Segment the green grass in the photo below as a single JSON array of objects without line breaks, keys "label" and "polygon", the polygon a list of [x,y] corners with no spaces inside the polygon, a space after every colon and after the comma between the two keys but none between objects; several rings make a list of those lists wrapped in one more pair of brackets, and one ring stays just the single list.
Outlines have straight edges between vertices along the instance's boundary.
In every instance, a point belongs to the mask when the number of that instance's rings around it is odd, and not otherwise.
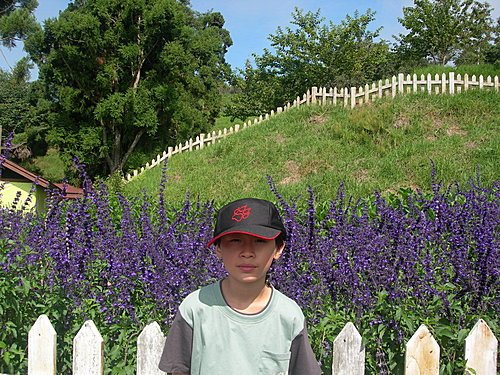
[{"label": "green grass", "polygon": [[235,127],[233,126],[237,124],[241,125],[246,121],[248,120],[243,120],[239,119],[231,120],[231,116],[219,116],[221,117],[217,118],[215,123],[211,131],[215,131],[222,130],[225,128],[229,129],[231,127]]},{"label": "green grass", "polygon": [[40,171],[42,177],[46,178],[52,182],[59,182],[64,179],[65,175],[65,165],[62,159],[60,158],[58,149],[50,148],[44,156],[40,156],[35,158],[31,161],[36,171]]},{"label": "green grass", "polygon": [[[438,178],[446,183],[465,183],[479,169],[484,182],[488,183],[499,179],[500,123],[500,93],[471,91],[453,96],[405,95],[392,100],[386,99],[352,110],[330,106],[325,107],[313,106],[295,109],[231,136],[217,144],[198,151],[173,156],[168,164],[166,197],[171,203],[183,201],[187,192],[203,200],[213,200],[220,203],[241,197],[250,196],[273,199],[265,178],[271,176],[284,197],[306,196],[308,186],[312,187],[320,200],[326,200],[334,196],[341,183],[345,183],[347,193],[355,197],[365,197],[376,191],[387,193],[403,188],[430,190],[431,160],[436,164]],[[157,194],[162,170],[157,167],[146,172],[125,186],[125,194],[136,195],[145,189],[148,194]]]}]

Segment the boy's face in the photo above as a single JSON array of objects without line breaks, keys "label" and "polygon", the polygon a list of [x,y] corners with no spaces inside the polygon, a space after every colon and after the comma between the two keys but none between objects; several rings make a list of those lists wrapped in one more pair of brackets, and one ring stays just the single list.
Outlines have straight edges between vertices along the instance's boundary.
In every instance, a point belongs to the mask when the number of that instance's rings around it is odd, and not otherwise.
[{"label": "boy's face", "polygon": [[230,278],[236,281],[246,283],[252,283],[265,281],[266,275],[273,261],[281,256],[284,246],[277,248],[275,240],[266,240],[245,234],[229,234],[222,237],[219,244],[216,249],[217,256],[222,260]]}]

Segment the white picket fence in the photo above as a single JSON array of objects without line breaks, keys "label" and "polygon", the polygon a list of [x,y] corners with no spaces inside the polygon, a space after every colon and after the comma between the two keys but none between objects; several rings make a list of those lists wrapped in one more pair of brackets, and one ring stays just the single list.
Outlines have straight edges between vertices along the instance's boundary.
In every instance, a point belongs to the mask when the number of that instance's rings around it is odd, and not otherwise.
[{"label": "white picket fence", "polygon": [[[57,337],[56,332],[46,315],[41,315],[31,329],[28,336],[28,375],[56,375],[56,357]],[[498,341],[484,320],[479,319],[465,340],[465,356],[467,368],[472,369],[467,374],[486,375],[497,375],[497,355]],[[104,342],[99,332],[91,320],[85,322],[73,340],[73,375],[102,375],[104,370]],[[332,375],[362,375],[365,371],[365,351],[360,334],[352,322],[348,322],[333,342],[333,356]],[[436,341],[425,325],[421,325],[406,345],[405,368],[404,375],[439,375],[440,359],[440,348]],[[137,358],[136,375],[155,375],[166,374],[157,368],[165,341],[165,337],[157,323],[153,322],[145,327],[138,337],[137,344]]]},{"label": "white picket fence", "polygon": [[142,167],[126,175],[124,181],[128,182],[147,170],[159,165],[165,160],[179,153],[201,149],[220,141],[229,135],[251,126],[262,122],[277,114],[281,113],[298,106],[316,104],[322,105],[329,104],[353,108],[359,105],[370,102],[383,97],[395,97],[399,94],[422,92],[433,94],[453,94],[472,89],[493,89],[498,92],[500,88],[499,76],[487,77],[464,74],[463,76],[450,72],[449,74],[421,75],[408,75],[400,74],[389,79],[379,81],[363,87],[340,88],[321,88],[313,87],[301,96],[297,97],[294,101],[276,109],[265,115],[235,126],[206,134],[203,133],[186,141],[168,149]]}]

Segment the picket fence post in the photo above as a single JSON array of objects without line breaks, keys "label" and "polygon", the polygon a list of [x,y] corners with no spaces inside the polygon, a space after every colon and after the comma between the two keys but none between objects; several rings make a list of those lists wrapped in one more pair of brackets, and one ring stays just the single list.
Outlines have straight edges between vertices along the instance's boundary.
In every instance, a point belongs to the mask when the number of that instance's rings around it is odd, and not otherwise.
[{"label": "picket fence post", "polygon": [[404,92],[404,75],[403,73],[399,73],[398,76],[398,92],[399,94],[403,94]]},{"label": "picket fence post", "polygon": [[456,94],[455,93],[455,77],[454,72],[449,72],[449,93],[452,95]]},{"label": "picket fence post", "polygon": [[352,322],[348,322],[336,338],[333,343],[332,375],[363,375],[365,367],[365,350],[361,336]]},{"label": "picket fence post", "polygon": [[317,95],[318,89],[315,85],[313,88],[312,86],[311,95],[311,104],[315,104],[317,99],[316,97]]},{"label": "picket fence post", "polygon": [[104,346],[103,339],[92,320],[88,320],[83,325],[73,340],[73,375],[102,375],[104,371]]},{"label": "picket fence post", "polygon": [[166,339],[160,328],[159,324],[156,321],[146,326],[138,337],[137,346],[137,375],[161,375],[165,374],[163,371],[159,370],[158,366]]},{"label": "picket fence post", "polygon": [[[498,341],[489,327],[483,319],[479,319],[470,332],[465,341],[466,375],[497,375],[497,365]],[[28,375],[56,375],[56,333],[47,315],[40,315],[28,333]],[[89,320],[84,323],[73,341],[73,375],[102,375],[104,371],[104,342],[99,332],[93,322]],[[352,322],[348,322],[333,342],[332,355],[332,375],[364,375],[365,369],[365,350],[361,336]],[[439,375],[440,348],[426,326],[422,324],[407,343],[405,358],[405,375]],[[137,363],[136,367],[137,375],[166,375],[157,368],[166,339],[157,322],[152,322],[143,329],[137,340]]]},{"label": "picket fence post", "polygon": [[347,87],[344,87],[342,92],[343,96],[343,104],[346,109],[348,105],[349,96]]},{"label": "picket fence post", "polygon": [[439,375],[439,366],[440,348],[436,341],[426,326],[422,324],[410,339],[407,344],[406,348],[405,363],[405,375]]},{"label": "picket fence post", "polygon": [[467,374],[490,375],[497,375],[497,355],[498,341],[487,324],[483,319],[479,319],[471,331],[466,339],[465,352],[466,365],[467,369],[473,369],[475,372],[467,370]]},{"label": "picket fence post", "polygon": [[57,335],[55,330],[51,324],[47,315],[40,315],[28,333],[28,375],[56,375],[56,355]]}]

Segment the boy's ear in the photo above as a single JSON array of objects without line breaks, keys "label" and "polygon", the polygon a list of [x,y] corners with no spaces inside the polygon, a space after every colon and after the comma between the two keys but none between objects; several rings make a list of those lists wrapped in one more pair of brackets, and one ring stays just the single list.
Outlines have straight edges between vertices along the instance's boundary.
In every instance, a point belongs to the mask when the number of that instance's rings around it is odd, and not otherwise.
[{"label": "boy's ear", "polygon": [[285,245],[284,241],[279,247],[276,247],[276,251],[273,258],[276,260],[280,258],[284,249]]},{"label": "boy's ear", "polygon": [[217,244],[216,247],[216,256],[220,259],[222,259],[222,254],[219,244]]}]

